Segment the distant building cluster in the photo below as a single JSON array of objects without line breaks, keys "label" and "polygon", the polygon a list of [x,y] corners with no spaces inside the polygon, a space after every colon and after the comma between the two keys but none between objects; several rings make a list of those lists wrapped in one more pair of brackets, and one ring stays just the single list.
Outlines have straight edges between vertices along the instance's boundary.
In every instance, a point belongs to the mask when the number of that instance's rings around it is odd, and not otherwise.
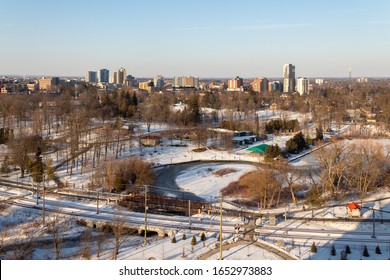
[{"label": "distant building cluster", "polygon": [[[304,77],[296,77],[295,65],[291,64],[283,64],[282,79],[271,79],[261,76],[248,80],[237,75],[230,79],[220,79],[200,82],[199,77],[191,76],[178,76],[168,79],[161,75],[157,75],[153,78],[136,78],[132,75],[128,73],[124,66],[119,68],[110,75],[110,70],[104,68],[97,71],[93,70],[86,71],[83,79],[78,78],[69,82],[73,85],[80,83],[90,84],[104,91],[110,91],[124,87],[128,87],[134,90],[144,91],[150,93],[154,92],[184,90],[213,90],[235,92],[245,92],[249,91],[253,93],[266,94],[272,92],[277,92],[286,94],[297,93],[301,95],[309,94],[312,87],[308,78]],[[66,81],[57,77],[43,77],[37,79],[26,81],[23,90],[30,92],[39,91],[56,92],[59,86]],[[10,94],[18,90],[16,86],[8,82],[4,85],[0,85],[1,94]],[[318,78],[314,80],[316,85],[324,85],[324,79]],[[368,78],[357,78],[356,83],[368,83]]]},{"label": "distant building cluster", "polygon": [[191,76],[180,76],[178,77],[174,77],[174,88],[198,88],[199,86],[199,78],[198,78]]}]

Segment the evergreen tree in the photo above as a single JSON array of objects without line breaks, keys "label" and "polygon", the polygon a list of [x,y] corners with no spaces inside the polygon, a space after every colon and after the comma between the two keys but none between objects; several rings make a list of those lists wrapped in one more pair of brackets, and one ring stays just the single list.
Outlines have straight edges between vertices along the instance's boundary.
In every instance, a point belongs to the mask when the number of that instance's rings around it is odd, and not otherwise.
[{"label": "evergreen tree", "polygon": [[281,155],[281,150],[277,143],[276,145],[271,145],[267,147],[264,153],[265,160],[266,159],[273,159]]},{"label": "evergreen tree", "polygon": [[334,256],[336,255],[336,250],[334,246],[335,245],[332,245],[331,250],[331,255]]},{"label": "evergreen tree", "polygon": [[311,252],[313,253],[317,253],[317,248],[315,244],[315,242],[313,242],[311,246]]},{"label": "evergreen tree", "polygon": [[375,249],[375,253],[377,254],[381,254],[381,250],[378,244]]},{"label": "evergreen tree", "polygon": [[364,245],[363,254],[364,257],[369,257],[370,255],[366,246],[367,245]]},{"label": "evergreen tree", "polygon": [[351,250],[349,246],[350,245],[346,245],[345,251],[347,254],[351,254]]},{"label": "evergreen tree", "polygon": [[323,139],[323,130],[321,125],[318,127],[316,127],[316,140],[318,141],[322,141]]},{"label": "evergreen tree", "polygon": [[171,241],[171,243],[176,243],[177,241],[176,242],[176,237],[174,235]]},{"label": "evergreen tree", "polygon": [[206,241],[206,236],[204,232],[202,232],[201,237],[201,241]]},{"label": "evergreen tree", "polygon": [[199,108],[198,97],[195,93],[190,99],[188,106],[189,108],[189,113],[188,117],[189,119],[189,123],[196,124],[200,123],[201,119],[200,106]]},{"label": "evergreen tree", "polygon": [[8,155],[7,154],[4,158],[4,159],[1,165],[0,172],[1,173],[3,174],[11,172],[10,171],[10,160]]},{"label": "evergreen tree", "polygon": [[182,240],[186,240],[187,238],[186,239],[186,235],[187,234],[183,233]]},{"label": "evergreen tree", "polygon": [[191,245],[194,246],[196,245],[197,241],[194,235],[191,240]]}]

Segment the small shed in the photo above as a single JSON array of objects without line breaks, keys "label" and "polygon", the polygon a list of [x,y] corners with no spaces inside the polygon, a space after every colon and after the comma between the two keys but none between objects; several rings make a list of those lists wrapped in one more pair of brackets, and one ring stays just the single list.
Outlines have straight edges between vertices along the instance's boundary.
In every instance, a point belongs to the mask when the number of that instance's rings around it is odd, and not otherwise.
[{"label": "small shed", "polygon": [[141,138],[141,144],[145,146],[149,146],[153,147],[158,145],[160,143],[161,139],[161,137],[153,135],[146,135]]},{"label": "small shed", "polygon": [[347,211],[347,214],[351,217],[361,217],[361,206],[359,204],[352,202],[350,203],[348,203],[346,207]]},{"label": "small shed", "polygon": [[269,145],[265,144],[262,144],[255,146],[247,149],[247,151],[252,152],[261,153],[259,154],[264,154],[266,149],[267,149]]}]

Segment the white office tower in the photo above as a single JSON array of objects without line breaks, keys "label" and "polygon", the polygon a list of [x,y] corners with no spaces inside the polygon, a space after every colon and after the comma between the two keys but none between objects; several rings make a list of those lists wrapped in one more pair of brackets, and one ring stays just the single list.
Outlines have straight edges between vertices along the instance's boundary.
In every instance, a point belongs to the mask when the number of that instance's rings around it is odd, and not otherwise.
[{"label": "white office tower", "polygon": [[295,66],[291,64],[285,64],[283,68],[283,92],[286,93],[291,93],[295,91]]}]

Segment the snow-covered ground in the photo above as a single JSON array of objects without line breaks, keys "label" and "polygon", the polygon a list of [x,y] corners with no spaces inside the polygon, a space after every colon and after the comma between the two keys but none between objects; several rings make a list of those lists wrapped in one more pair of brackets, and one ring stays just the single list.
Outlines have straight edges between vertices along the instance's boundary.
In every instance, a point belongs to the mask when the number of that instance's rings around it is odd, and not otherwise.
[{"label": "snow-covered ground", "polygon": [[[191,192],[199,196],[207,197],[208,196],[219,196],[220,190],[227,186],[231,182],[238,180],[241,176],[247,173],[256,169],[253,165],[245,164],[228,164],[230,163],[222,164],[214,164],[202,164],[189,170],[182,173],[177,176],[176,181],[178,185],[182,190]],[[232,169],[231,173],[224,175],[220,176],[216,174],[216,172],[225,169]]]},{"label": "snow-covered ground", "polygon": [[[364,240],[371,239],[373,228],[372,223],[349,223],[335,220],[339,217],[345,216],[345,208],[340,206],[311,211],[308,207],[302,212],[303,208],[300,204],[297,208],[290,207],[289,218],[304,216],[307,220],[278,220],[273,235],[266,236],[266,228],[270,228],[267,219],[263,220],[263,227],[260,231],[262,240],[289,252],[303,259],[339,259],[341,250],[346,246],[344,239],[348,237],[354,232],[363,232]],[[126,146],[121,152],[119,159],[127,158],[131,155],[137,155],[157,165],[176,164],[206,159],[209,163],[201,163],[196,167],[184,171],[177,176],[176,182],[181,189],[202,196],[218,196],[220,189],[256,167],[248,163],[242,164],[231,162],[222,163],[219,161],[245,161],[259,163],[260,158],[246,153],[247,146],[230,152],[206,149],[202,152],[194,152],[198,145],[185,141],[163,139],[163,145],[155,148],[151,147],[140,148],[135,142],[132,147]],[[180,230],[176,235],[177,243],[171,243],[172,237],[161,238],[153,237],[148,238],[148,246],[142,247],[143,238],[135,235],[129,236],[122,245],[118,257],[122,259],[195,259],[213,248],[217,241],[218,233],[209,231],[205,227],[206,239],[205,246],[199,241],[202,231],[186,230]],[[15,206],[11,206],[1,210],[0,222],[3,229],[7,228],[7,236],[2,240],[40,235],[47,236],[45,229],[40,227],[41,214],[39,210],[26,209]],[[365,259],[387,259],[390,255],[390,248],[385,244],[390,244],[390,236],[379,237],[381,233],[390,233],[390,226],[388,222],[383,223],[377,222],[376,229],[382,252],[381,256],[374,253],[376,242],[369,242],[356,240],[348,243],[352,251],[348,259],[357,259],[361,258],[362,245],[367,245],[371,256]],[[86,188],[90,182],[94,170],[89,166],[83,168],[73,168],[73,174],[68,173],[65,165],[57,170],[57,174],[62,181],[77,189]],[[255,246],[240,245],[223,252],[225,259],[272,259],[277,257]],[[78,259],[81,255],[79,243],[66,242],[62,250],[62,256],[66,259]],[[66,231],[69,236],[83,234],[85,227],[78,225],[74,218],[67,217]],[[35,259],[52,259],[54,255],[53,248],[49,245],[35,249],[33,254]],[[291,163],[295,166],[302,168],[312,167],[316,165],[315,155],[311,154]],[[100,259],[110,259],[113,247],[113,236],[105,238]],[[302,236],[302,238],[290,237],[292,232],[287,232],[285,237],[276,236],[276,233],[283,234],[289,228],[313,231],[311,235]],[[281,148],[292,135],[282,135],[275,137],[271,137],[263,143],[278,144]],[[193,216],[194,220],[202,220],[206,226],[209,221],[218,221],[219,217],[202,214],[202,216]],[[258,111],[259,116],[263,119],[282,116],[281,114],[269,111]],[[6,178],[17,181],[30,182],[30,176],[20,180],[18,171],[14,171]],[[90,258],[97,259],[97,243],[96,239],[90,243]],[[390,200],[382,200],[381,209],[390,212]],[[236,171],[220,176],[214,174],[219,170],[229,168]],[[151,127],[152,131],[159,131],[168,128],[163,125],[156,125]],[[2,187],[1,191],[11,192],[15,194],[26,192]],[[318,253],[310,253],[310,248],[313,242],[318,246]],[[107,160],[115,159],[115,149],[110,149]],[[193,250],[190,242],[193,235],[199,240]],[[269,213],[284,213],[284,208],[265,211]],[[338,255],[330,256],[330,248],[334,244]],[[372,211],[363,210],[363,217],[371,218]],[[223,240],[232,240],[234,236],[232,233],[226,233]],[[327,218],[328,221],[314,221],[309,219],[313,216],[319,218]],[[144,133],[147,129],[146,124],[141,124],[139,133]],[[379,194],[380,198],[390,196],[390,191]],[[389,213],[382,212],[382,219],[390,219]],[[4,154],[7,150],[5,146],[1,144],[0,153]],[[350,126],[341,126],[340,132],[349,130]],[[386,146],[390,144],[390,140],[378,140]],[[59,162],[64,158],[57,160],[53,153],[52,158],[55,164]],[[331,230],[342,230],[347,232],[330,233]],[[112,209],[113,205],[100,206],[106,209]],[[314,230],[324,230],[325,234],[314,232]],[[50,181],[45,183],[54,187],[54,182]],[[91,153],[88,153],[88,160],[91,165]],[[366,207],[371,207],[375,204],[367,202]],[[183,233],[187,235],[187,240],[182,240]],[[217,259],[216,254],[208,259]],[[289,117],[303,117],[298,114]],[[94,229],[95,236],[99,233]],[[0,194],[5,198],[7,194]],[[178,145],[183,143],[187,146]],[[257,142],[252,145],[261,144]],[[92,204],[87,206],[93,208]]]}]

